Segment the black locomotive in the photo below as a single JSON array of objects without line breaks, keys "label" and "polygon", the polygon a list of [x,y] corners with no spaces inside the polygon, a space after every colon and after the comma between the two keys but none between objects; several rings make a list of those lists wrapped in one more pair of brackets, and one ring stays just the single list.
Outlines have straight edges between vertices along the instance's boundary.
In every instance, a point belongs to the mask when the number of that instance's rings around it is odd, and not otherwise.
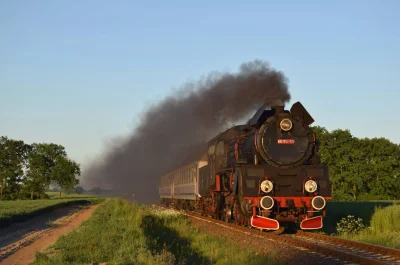
[{"label": "black locomotive", "polygon": [[289,110],[285,110],[283,106],[261,107],[246,124],[232,127],[209,141],[208,150],[201,159],[166,175],[161,178],[160,191],[161,201],[168,204],[172,202],[182,208],[191,208],[205,215],[210,215],[215,218],[252,226],[260,229],[275,230],[282,228],[282,224],[299,224],[300,229],[318,229],[322,227],[325,214],[326,200],[330,199],[330,187],[327,167],[321,164],[318,154],[318,145],[315,133],[310,127],[314,120],[301,103],[297,102]]}]

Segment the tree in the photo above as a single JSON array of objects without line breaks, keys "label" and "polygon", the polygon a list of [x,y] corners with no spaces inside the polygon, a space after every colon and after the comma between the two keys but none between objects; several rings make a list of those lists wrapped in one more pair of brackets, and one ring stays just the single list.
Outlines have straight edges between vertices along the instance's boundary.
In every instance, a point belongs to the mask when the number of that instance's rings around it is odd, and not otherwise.
[{"label": "tree", "polygon": [[79,184],[79,180],[75,177],[78,175],[79,176],[81,172],[80,171],[80,165],[64,156],[60,156],[56,158],[56,162],[52,173],[52,180],[60,186],[59,198],[61,198],[61,194],[63,190],[71,189],[75,187],[75,186]]},{"label": "tree", "polygon": [[39,194],[44,193],[45,189],[50,185],[52,178],[53,169],[56,165],[56,160],[60,157],[66,157],[66,152],[63,146],[51,143],[52,144],[40,143],[34,143],[28,156],[28,168],[27,177],[25,183],[25,187],[31,194],[31,200],[35,192]]},{"label": "tree", "polygon": [[27,154],[30,148],[30,146],[26,144],[22,141],[9,139],[9,138],[2,136],[0,140],[0,198],[2,198],[7,194],[11,198],[15,198],[17,193],[20,191],[23,174]]},{"label": "tree", "polygon": [[80,194],[81,194],[85,191],[81,186],[77,186],[75,189],[75,193]]},{"label": "tree", "polygon": [[90,190],[88,191],[96,194],[98,195],[101,194],[102,190],[102,189],[98,187],[95,187]]},{"label": "tree", "polygon": [[392,143],[388,140],[384,138],[374,138],[370,139],[362,139],[365,143],[366,158],[365,162],[369,167],[369,174],[366,180],[368,186],[370,190],[370,194],[380,199],[386,199],[400,196],[399,195],[399,188],[397,179],[396,179],[400,172],[400,150],[399,146]]},{"label": "tree", "polygon": [[330,132],[322,127],[312,127],[316,133],[319,144],[318,148],[322,163],[328,165],[332,190],[332,194],[335,200],[395,199],[393,198],[400,198],[400,166],[400,146],[395,144],[384,138],[360,139],[352,136],[349,130],[334,130]]}]

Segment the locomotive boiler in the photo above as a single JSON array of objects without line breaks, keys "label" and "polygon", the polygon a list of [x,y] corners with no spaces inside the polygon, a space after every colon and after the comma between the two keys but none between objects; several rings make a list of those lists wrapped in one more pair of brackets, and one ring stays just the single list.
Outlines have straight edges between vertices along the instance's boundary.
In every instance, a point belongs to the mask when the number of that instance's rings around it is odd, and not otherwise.
[{"label": "locomotive boiler", "polygon": [[326,200],[330,199],[330,187],[327,167],[321,163],[318,154],[318,142],[315,134],[310,126],[314,120],[300,102],[296,102],[289,110],[285,110],[284,106],[261,107],[246,124],[232,127],[209,141],[206,152],[201,159],[161,177],[160,188],[160,198],[163,203],[173,203],[180,208],[191,209],[205,215],[209,215],[214,218],[243,225],[247,225],[264,230],[282,230],[283,227],[297,225],[301,229],[320,229],[323,225],[323,218],[326,214]]}]

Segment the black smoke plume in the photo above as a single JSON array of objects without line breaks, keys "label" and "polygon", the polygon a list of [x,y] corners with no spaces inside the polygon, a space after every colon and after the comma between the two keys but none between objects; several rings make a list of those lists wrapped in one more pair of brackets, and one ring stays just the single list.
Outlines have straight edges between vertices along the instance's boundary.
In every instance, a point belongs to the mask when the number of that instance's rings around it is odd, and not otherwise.
[{"label": "black smoke plume", "polygon": [[256,60],[251,62],[242,64],[238,73],[212,73],[195,83],[186,84],[171,96],[166,98],[158,104],[149,108],[142,116],[141,122],[131,135],[109,150],[104,156],[101,162],[96,162],[84,172],[83,179],[84,185],[108,187],[120,195],[131,196],[134,192],[136,201],[141,203],[154,202],[158,201],[158,191],[159,177],[188,161],[193,161],[199,158],[203,151],[207,149],[206,142],[220,132],[228,128],[231,124],[244,118],[263,104],[283,104],[291,99],[285,75],[269,67],[266,62]]}]

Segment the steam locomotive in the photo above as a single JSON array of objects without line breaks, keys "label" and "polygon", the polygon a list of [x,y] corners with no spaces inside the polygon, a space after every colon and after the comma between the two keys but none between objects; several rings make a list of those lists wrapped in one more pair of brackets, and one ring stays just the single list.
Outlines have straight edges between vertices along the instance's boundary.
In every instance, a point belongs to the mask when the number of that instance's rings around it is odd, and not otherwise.
[{"label": "steam locomotive", "polygon": [[277,230],[281,231],[285,228],[294,226],[303,230],[320,229],[323,225],[323,218],[326,214],[326,201],[330,199],[330,186],[327,166],[322,164],[318,155],[318,144],[315,133],[310,127],[314,120],[300,102],[296,102],[289,110],[285,110],[284,106],[262,106],[246,124],[235,126],[218,135],[208,142],[208,149],[200,159],[161,177],[159,189],[160,200],[162,204],[168,205],[173,204],[179,208],[191,210],[217,219],[257,228],[263,230]]}]

